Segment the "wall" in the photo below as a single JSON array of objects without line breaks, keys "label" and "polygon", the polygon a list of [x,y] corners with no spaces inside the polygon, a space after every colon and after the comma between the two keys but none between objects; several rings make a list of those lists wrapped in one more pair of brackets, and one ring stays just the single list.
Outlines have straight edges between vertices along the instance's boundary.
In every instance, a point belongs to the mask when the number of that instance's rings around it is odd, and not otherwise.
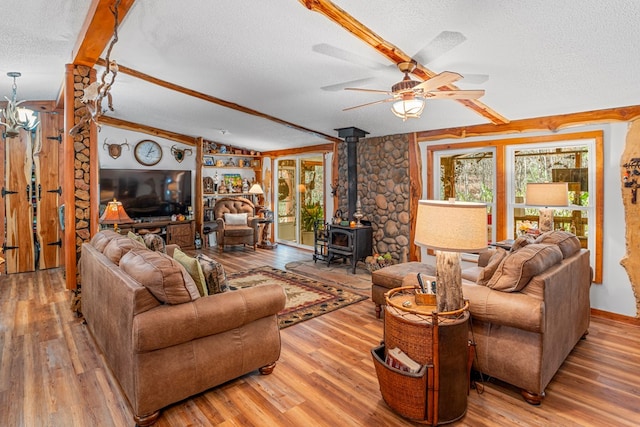
[{"label": "wall", "polygon": [[[624,149],[628,123],[623,122],[611,124],[574,127],[554,134],[569,133],[596,130],[602,130],[604,134],[604,218],[603,241],[603,284],[593,284],[591,288],[591,304],[592,308],[627,316],[635,317],[639,315],[636,308],[636,301],[629,278],[620,263],[626,251],[625,240],[625,228],[624,209],[622,199],[620,166],[622,162],[621,156]],[[424,159],[426,146],[430,144],[457,143],[508,138],[508,136],[492,136],[461,139],[445,139],[427,143],[420,143],[420,148]],[[529,136],[547,135],[551,132],[538,132],[525,134]],[[425,183],[427,169],[423,170]],[[422,197],[426,197],[426,188],[424,188]]]}]

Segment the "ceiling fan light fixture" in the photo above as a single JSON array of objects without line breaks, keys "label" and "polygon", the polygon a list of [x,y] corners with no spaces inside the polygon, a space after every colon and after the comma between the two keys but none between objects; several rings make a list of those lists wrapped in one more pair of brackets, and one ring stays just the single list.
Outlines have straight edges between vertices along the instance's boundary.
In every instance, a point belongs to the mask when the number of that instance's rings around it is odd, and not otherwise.
[{"label": "ceiling fan light fixture", "polygon": [[411,99],[402,99],[394,103],[391,109],[392,113],[404,121],[410,118],[420,118],[425,106],[425,100],[421,98],[412,97]]}]

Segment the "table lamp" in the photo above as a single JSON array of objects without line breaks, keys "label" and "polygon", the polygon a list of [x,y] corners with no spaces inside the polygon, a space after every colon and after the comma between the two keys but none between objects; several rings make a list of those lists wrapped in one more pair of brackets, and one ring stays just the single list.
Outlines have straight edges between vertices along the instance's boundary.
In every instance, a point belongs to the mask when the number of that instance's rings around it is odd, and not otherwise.
[{"label": "table lamp", "polygon": [[462,252],[472,253],[481,251],[487,247],[487,205],[483,203],[460,202],[452,199],[448,201],[419,200],[417,212],[415,240],[416,245],[436,250],[436,284],[437,308],[439,312],[449,312],[463,308],[464,304],[460,261]]},{"label": "table lamp", "polygon": [[134,223],[134,221],[128,216],[123,207],[121,202],[119,202],[115,199],[109,202],[108,203],[102,215],[98,221],[102,224],[114,224],[114,231],[119,232],[118,224],[123,224]]},{"label": "table lamp", "polygon": [[249,190],[249,193],[253,195],[254,197],[254,204],[261,204],[259,203],[260,199],[260,196],[264,194],[264,192],[262,189],[261,185],[255,182]]},{"label": "table lamp", "polygon": [[527,205],[534,206],[540,206],[539,213],[539,228],[540,232],[546,232],[554,229],[553,214],[554,210],[548,206],[568,206],[568,183],[564,182],[548,182],[546,183],[527,183],[525,201]]}]

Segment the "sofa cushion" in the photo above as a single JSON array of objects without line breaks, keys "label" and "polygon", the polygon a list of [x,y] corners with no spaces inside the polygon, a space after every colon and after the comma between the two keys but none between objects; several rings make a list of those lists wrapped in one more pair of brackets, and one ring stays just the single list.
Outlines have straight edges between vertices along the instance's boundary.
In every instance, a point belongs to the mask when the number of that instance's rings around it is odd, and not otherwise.
[{"label": "sofa cushion", "polygon": [[226,224],[231,225],[241,225],[246,226],[247,224],[247,220],[248,214],[246,213],[224,213],[224,220]]},{"label": "sofa cushion", "polygon": [[206,285],[207,290],[209,295],[228,291],[229,289],[224,267],[218,262],[203,254],[198,254],[196,258],[200,265]]},{"label": "sofa cushion", "polygon": [[177,261],[162,253],[151,251],[145,248],[134,248],[125,254],[120,261],[120,268],[145,287],[160,301],[167,304],[179,304],[195,300],[200,296],[195,283],[186,271]]},{"label": "sofa cushion", "polygon": [[94,235],[90,242],[90,244],[100,252],[102,253],[107,245],[112,239],[116,238],[120,238],[123,236],[118,233],[112,230],[102,230]]},{"label": "sofa cushion", "polygon": [[137,241],[142,244],[144,245],[145,243],[143,237],[134,233],[130,231],[127,233],[127,237]]},{"label": "sofa cushion", "polygon": [[208,295],[207,287],[203,273],[198,260],[186,254],[179,249],[175,247],[173,254],[173,258],[181,264],[189,274],[194,281],[198,289],[200,296],[204,296]]},{"label": "sofa cushion", "polygon": [[119,237],[121,238],[115,238],[110,241],[109,242],[104,249],[103,254],[113,262],[114,264],[119,265],[122,256],[134,248],[141,248],[146,249],[146,247],[138,241],[129,238],[124,236]]},{"label": "sofa cushion", "polygon": [[250,236],[254,233],[254,229],[245,225],[227,225],[224,230],[225,236],[230,237],[239,237]]},{"label": "sofa cushion", "polygon": [[530,244],[514,252],[509,253],[502,261],[486,286],[498,290],[506,292],[511,292],[518,291],[525,287],[532,277],[543,272],[552,266],[562,261],[562,253],[557,245],[545,244]]},{"label": "sofa cushion", "polygon": [[486,286],[489,281],[493,276],[501,262],[506,258],[508,254],[507,251],[501,248],[497,248],[489,260],[488,264],[483,268],[479,272],[476,278],[476,284],[483,286]]},{"label": "sofa cushion", "polygon": [[581,247],[579,239],[571,233],[560,230],[553,230],[542,234],[536,239],[535,243],[556,244],[560,249],[564,259],[579,251]]},{"label": "sofa cushion", "polygon": [[143,241],[146,247],[151,250],[163,253],[166,253],[166,247],[164,239],[160,236],[156,234],[152,233],[148,233],[143,236]]},{"label": "sofa cushion", "polygon": [[514,241],[511,247],[510,251],[513,252],[517,251],[517,250],[530,244],[535,243],[535,238],[529,234],[525,234],[525,235],[518,236]]}]

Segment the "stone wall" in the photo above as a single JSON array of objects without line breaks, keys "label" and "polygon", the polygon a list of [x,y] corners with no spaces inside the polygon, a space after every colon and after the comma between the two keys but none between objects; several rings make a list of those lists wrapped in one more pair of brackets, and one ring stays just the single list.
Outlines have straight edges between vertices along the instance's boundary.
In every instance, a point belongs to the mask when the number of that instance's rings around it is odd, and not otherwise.
[{"label": "stone wall", "polygon": [[[73,136],[74,142],[74,192],[75,200],[73,210],[67,207],[65,215],[74,215],[75,219],[75,231],[76,237],[75,241],[76,261],[80,258],[82,243],[90,241],[90,228],[89,230],[90,208],[90,127],[87,123],[78,133]],[[75,124],[79,123],[86,112],[86,106],[80,101],[84,94],[83,89],[90,84],[91,76],[91,68],[84,66],[78,66],[73,69],[74,85],[74,120]]]},{"label": "stone wall", "polygon": [[[381,254],[390,253],[395,263],[406,261],[409,252],[410,232],[409,147],[408,134],[362,139],[357,143],[357,186],[364,219],[372,222],[373,232],[373,251]],[[338,208],[348,213],[347,186],[347,143],[341,143],[338,147]]]}]

